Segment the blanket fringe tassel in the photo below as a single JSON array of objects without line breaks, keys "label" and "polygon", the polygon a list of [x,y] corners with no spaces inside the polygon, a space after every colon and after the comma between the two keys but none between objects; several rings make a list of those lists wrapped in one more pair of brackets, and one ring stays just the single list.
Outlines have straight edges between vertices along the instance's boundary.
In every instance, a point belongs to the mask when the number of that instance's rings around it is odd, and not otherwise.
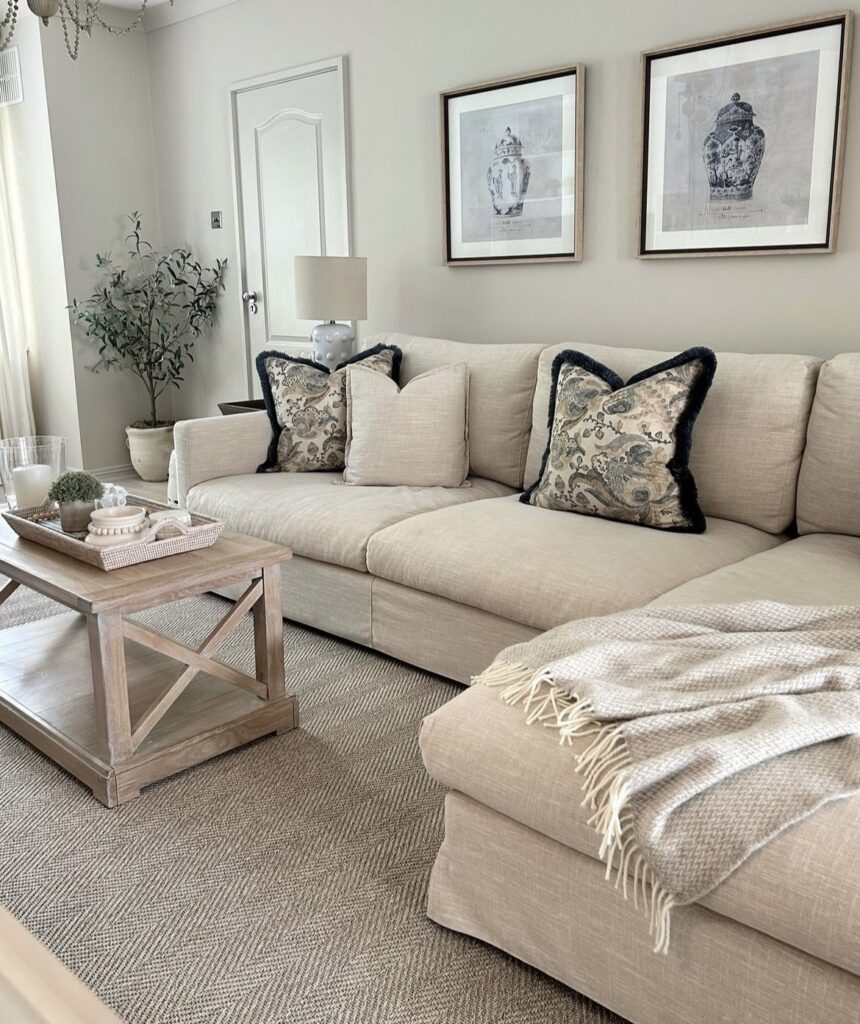
[{"label": "blanket fringe tassel", "polygon": [[649,933],[655,940],[654,952],[667,954],[670,941],[671,912],[675,904],[671,893],[660,884],[635,842],[632,814],[629,809],[631,760],[620,724],[603,725],[595,718],[590,704],[555,686],[548,669],[536,673],[525,665],[493,664],[482,674],[473,679],[473,683],[503,689],[500,696],[505,703],[514,706],[521,705],[528,724],[536,723],[557,730],[562,744],[572,744],[574,736],[594,736],[585,750],[577,756],[575,771],[582,776],[584,796],[581,804],[593,812],[587,821],[601,837],[599,856],[606,865],[605,878],[610,881],[615,871],[615,888],[620,890],[625,900],[631,895],[636,909],[642,908],[649,920]]}]

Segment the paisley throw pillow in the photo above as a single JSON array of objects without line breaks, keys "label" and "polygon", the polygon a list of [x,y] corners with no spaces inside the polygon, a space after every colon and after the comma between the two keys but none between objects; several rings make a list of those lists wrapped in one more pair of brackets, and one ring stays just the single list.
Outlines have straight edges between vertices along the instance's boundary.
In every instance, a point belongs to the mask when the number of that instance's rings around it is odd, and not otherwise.
[{"label": "paisley throw pillow", "polygon": [[319,363],[275,351],[264,351],[257,356],[256,364],[266,408],[273,428],[273,436],[266,459],[256,472],[304,472],[342,470],[345,464],[346,424],[346,370],[349,365],[359,364],[384,374],[398,383],[402,353],[398,347],[378,345],[351,358],[332,371]]},{"label": "paisley throw pillow", "polygon": [[613,371],[579,352],[562,351],[553,362],[553,385],[549,414],[550,437],[538,481],[520,496],[522,502],[540,507],[574,512],[678,532],[704,533],[706,525],[689,465],[693,426],[713,379],[717,360],[709,348],[692,348],[675,357],[635,375],[626,384]]}]

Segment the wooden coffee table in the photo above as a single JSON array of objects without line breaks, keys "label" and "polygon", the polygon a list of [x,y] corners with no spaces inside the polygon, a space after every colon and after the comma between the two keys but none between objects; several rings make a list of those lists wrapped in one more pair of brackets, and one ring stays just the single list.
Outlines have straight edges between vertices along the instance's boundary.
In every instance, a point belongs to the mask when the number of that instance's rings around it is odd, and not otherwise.
[{"label": "wooden coffee table", "polygon": [[[0,588],[0,605],[20,586],[28,587],[74,610],[66,614],[0,631],[0,721],[82,781],[108,808],[140,796],[140,788],[267,734],[288,732],[298,724],[297,698],[285,694],[279,566],[293,555],[289,548],[225,531],[214,546],[107,573],[19,537],[0,519],[0,573],[11,580]],[[192,649],[126,619],[125,615],[223,587],[247,582],[244,593],[198,647]],[[213,659],[219,645],[238,626],[249,610],[253,610],[256,673],[254,677]]]}]

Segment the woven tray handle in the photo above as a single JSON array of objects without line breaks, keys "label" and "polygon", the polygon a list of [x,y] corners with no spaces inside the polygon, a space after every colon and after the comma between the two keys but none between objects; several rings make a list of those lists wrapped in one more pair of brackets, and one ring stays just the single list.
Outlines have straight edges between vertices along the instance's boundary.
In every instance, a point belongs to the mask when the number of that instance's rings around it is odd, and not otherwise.
[{"label": "woven tray handle", "polygon": [[165,528],[169,528],[172,532],[178,530],[180,534],[187,535],[189,529],[188,525],[176,519],[164,519],[150,527],[138,543],[147,544],[158,539],[159,535]]}]

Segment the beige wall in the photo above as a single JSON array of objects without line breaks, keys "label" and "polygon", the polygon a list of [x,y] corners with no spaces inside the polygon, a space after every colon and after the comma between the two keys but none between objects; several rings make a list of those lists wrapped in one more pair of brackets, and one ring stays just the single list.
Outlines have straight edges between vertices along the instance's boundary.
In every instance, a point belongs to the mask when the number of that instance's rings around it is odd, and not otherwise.
[{"label": "beige wall", "polygon": [[[720,6],[661,0],[543,0],[528,8],[516,0],[322,0],[314,4],[241,0],[162,29],[118,39],[99,32],[84,40],[77,64],[65,56],[58,24],[43,32],[45,73],[63,249],[56,255],[57,221],[50,200],[51,168],[32,125],[24,210],[31,230],[30,260],[43,304],[32,316],[39,373],[33,392],[43,429],[79,413],[84,465],[96,469],[127,462],[122,427],[145,412],[145,394],[132,376],[89,374],[92,350],[76,339],[70,389],[69,339],[60,305],[93,285],[95,251],[121,246],[123,212],[140,208],[155,240],[190,243],[203,260],[229,255],[228,288],[215,334],[198,342],[197,359],[174,409],[183,416],[213,413],[217,402],[246,394],[229,135],[228,87],[237,80],[338,54],[348,55],[354,249],[369,259],[369,318],[360,331],[396,330],[476,341],[588,342],[676,349],[697,343],[742,350],[830,353],[858,348],[856,323],[860,322],[860,113],[850,113],[839,253],[833,255],[644,261],[633,258],[641,49],[832,10],[828,0],[725,0]],[[587,65],[584,263],[459,269],[443,267],[438,93],[460,85],[575,62]],[[18,39],[38,43],[38,22],[22,16]],[[212,208],[225,211],[225,231],[208,227]],[[53,296],[61,273],[66,277],[65,295]]]},{"label": "beige wall", "polygon": [[34,17],[21,17],[15,40],[20,52],[25,102],[0,110],[0,139],[10,176],[16,246],[23,299],[34,412],[37,432],[67,437],[67,463],[74,468],[83,465],[69,321],[66,311],[66,284],[42,58],[39,24]]},{"label": "beige wall", "polygon": [[[475,341],[587,342],[677,349],[700,343],[726,349],[831,353],[860,348],[860,103],[850,117],[839,253],[832,255],[784,256],[638,261],[634,257],[640,51],[694,38],[833,10],[832,0],[725,0],[719,5],[668,0],[543,0],[530,6],[514,0],[322,0],[314,4],[244,1],[148,35],[157,173],[162,216],[171,239],[187,239],[209,258],[229,253],[233,265],[219,329],[211,347],[204,342],[191,380],[179,401],[184,415],[212,413],[217,401],[244,395],[241,307],[237,294],[227,94],[232,81],[338,54],[348,54],[351,116],[354,250],[369,259],[369,316],[362,333],[389,329]],[[441,165],[438,116],[438,92],[465,84],[575,62],[587,65],[584,263],[449,269],[442,265]],[[208,210],[224,209],[226,231],[209,230]]]},{"label": "beige wall", "polygon": [[[140,32],[117,38],[97,30],[90,39],[82,37],[80,59],[72,63],[66,52],[59,23],[42,32],[45,77],[65,265],[67,301],[88,296],[99,274],[95,267],[96,252],[123,253],[128,226],[125,215],[136,209],[142,213],[147,237],[158,244],[160,232],[154,170],[145,36]],[[140,381],[129,373],[94,374],[88,369],[96,360],[94,346],[75,328],[72,348],[84,467],[101,470],[129,464],[124,426],[148,413],[148,398]],[[172,395],[165,395],[158,410],[165,417],[172,412]],[[21,22],[37,24],[28,14]],[[169,180],[162,185],[169,192]]]}]

